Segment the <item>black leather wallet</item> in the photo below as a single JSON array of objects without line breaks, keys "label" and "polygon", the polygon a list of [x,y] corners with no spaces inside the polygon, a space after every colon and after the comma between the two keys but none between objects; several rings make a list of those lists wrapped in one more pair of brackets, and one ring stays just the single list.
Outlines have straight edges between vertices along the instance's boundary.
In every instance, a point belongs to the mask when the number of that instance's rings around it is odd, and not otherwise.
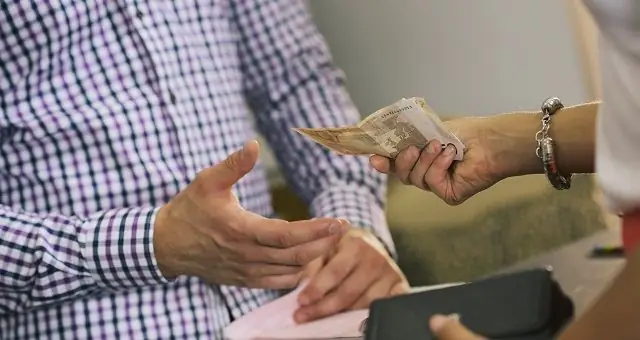
[{"label": "black leather wallet", "polygon": [[462,323],[473,331],[489,339],[510,340],[550,340],[572,319],[574,312],[574,304],[553,278],[551,268],[540,268],[489,277],[465,284],[437,290],[427,291],[377,300],[371,304],[369,317],[364,328],[366,340],[436,340],[428,325],[429,318],[435,314],[458,314]]}]

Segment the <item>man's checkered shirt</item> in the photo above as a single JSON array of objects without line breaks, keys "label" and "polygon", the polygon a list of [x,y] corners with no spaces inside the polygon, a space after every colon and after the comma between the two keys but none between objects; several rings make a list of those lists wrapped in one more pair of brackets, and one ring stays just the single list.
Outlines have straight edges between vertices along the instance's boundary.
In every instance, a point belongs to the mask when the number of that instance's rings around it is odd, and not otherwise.
[{"label": "man's checkered shirt", "polygon": [[[309,204],[313,216],[345,217],[358,226],[372,228],[393,252],[383,212],[386,182],[369,169],[366,158],[337,156],[291,132],[292,127],[342,126],[358,122],[359,116],[344,88],[342,73],[334,67],[325,43],[300,0],[266,0],[48,1],[0,0],[0,339],[219,339],[221,329],[235,318],[278,296],[278,292],[205,284],[196,278],[182,278],[169,283],[159,273],[152,245],[155,211],[188,184],[198,171],[221,161],[259,132],[268,140],[290,185]],[[233,188],[244,208],[266,216],[273,216],[269,187],[261,164]]]}]

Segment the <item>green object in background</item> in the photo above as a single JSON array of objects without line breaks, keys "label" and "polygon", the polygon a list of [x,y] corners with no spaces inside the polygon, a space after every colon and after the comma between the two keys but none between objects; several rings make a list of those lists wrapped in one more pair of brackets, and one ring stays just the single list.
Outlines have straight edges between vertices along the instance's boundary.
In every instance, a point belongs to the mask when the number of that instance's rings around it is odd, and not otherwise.
[{"label": "green object in background", "polygon": [[[600,208],[592,198],[593,187],[591,177],[579,176],[574,178],[573,188],[562,192],[551,189],[542,191],[539,195],[520,199],[516,196],[506,200],[485,211],[472,221],[444,223],[439,226],[430,225],[419,228],[392,228],[393,237],[399,250],[399,265],[405,272],[410,282],[414,286],[456,281],[466,281],[479,277],[585,237],[605,228]],[[428,213],[429,208],[424,207],[423,212]],[[513,187],[514,195],[517,191],[517,187]]]}]

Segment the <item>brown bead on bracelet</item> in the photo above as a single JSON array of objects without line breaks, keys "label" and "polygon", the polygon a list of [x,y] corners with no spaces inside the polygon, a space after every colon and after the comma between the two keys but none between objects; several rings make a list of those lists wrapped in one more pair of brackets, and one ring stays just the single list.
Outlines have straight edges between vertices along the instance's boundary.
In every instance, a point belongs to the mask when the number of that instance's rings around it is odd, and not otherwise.
[{"label": "brown bead on bracelet", "polygon": [[552,138],[548,134],[551,122],[551,116],[564,107],[564,106],[558,97],[551,97],[544,101],[541,108],[542,118],[542,126],[535,136],[538,146],[536,150],[536,156],[542,160],[545,174],[552,186],[558,190],[565,190],[571,188],[571,174],[567,175],[561,174],[556,159],[554,149],[555,144]]}]

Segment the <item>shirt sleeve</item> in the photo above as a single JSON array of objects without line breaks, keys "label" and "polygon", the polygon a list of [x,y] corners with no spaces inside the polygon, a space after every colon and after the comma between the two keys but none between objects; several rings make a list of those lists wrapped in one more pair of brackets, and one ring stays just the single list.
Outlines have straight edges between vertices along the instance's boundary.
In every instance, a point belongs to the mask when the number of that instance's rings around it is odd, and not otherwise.
[{"label": "shirt sleeve", "polygon": [[314,24],[310,15],[302,1],[255,0],[231,2],[239,36],[239,52],[246,94],[256,117],[258,128],[270,144],[287,181],[300,197],[305,200],[314,216],[343,217],[356,226],[370,229],[382,242],[390,253],[395,257],[395,248],[389,232],[384,212],[386,196],[386,178],[369,167],[367,157],[341,156],[327,150],[292,131],[293,127],[334,127],[358,124],[360,116],[345,88],[345,75],[333,64],[332,57],[326,43]]},{"label": "shirt sleeve", "polygon": [[0,204],[0,315],[19,312],[40,306],[88,295],[166,282],[158,269],[153,252],[153,226],[156,214],[156,208],[123,209],[104,212],[84,218],[63,216],[52,214],[43,215],[17,210]]}]

